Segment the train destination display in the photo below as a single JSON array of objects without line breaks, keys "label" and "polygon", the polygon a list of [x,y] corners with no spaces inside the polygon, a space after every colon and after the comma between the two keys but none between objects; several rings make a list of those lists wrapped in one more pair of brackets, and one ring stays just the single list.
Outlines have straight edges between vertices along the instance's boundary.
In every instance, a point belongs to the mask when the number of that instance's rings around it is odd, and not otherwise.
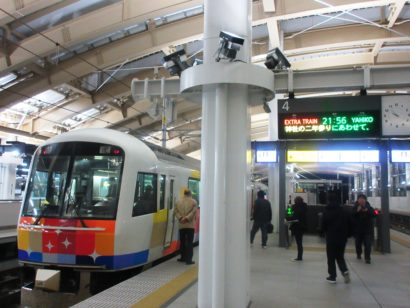
[{"label": "train destination display", "polygon": [[323,139],[344,138],[348,139],[353,138],[375,138],[380,137],[381,131],[380,126],[380,97],[331,97],[327,98],[278,100],[278,134],[280,139]]},{"label": "train destination display", "polygon": [[379,116],[373,112],[347,113],[345,112],[335,113],[303,114],[288,115],[279,117],[281,130],[279,131],[280,135],[279,137],[288,139],[319,138],[340,138],[371,137],[379,133]]}]

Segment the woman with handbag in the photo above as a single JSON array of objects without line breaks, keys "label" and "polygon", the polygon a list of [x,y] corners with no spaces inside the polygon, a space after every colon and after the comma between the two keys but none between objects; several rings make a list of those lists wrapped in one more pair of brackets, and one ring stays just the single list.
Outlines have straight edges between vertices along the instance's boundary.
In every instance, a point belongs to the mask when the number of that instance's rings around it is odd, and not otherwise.
[{"label": "woman with handbag", "polygon": [[307,227],[307,205],[304,201],[302,197],[299,196],[294,199],[294,204],[292,207],[293,212],[292,216],[287,220],[292,223],[290,229],[292,233],[296,240],[298,253],[296,258],[290,260],[295,261],[303,261],[303,235]]}]

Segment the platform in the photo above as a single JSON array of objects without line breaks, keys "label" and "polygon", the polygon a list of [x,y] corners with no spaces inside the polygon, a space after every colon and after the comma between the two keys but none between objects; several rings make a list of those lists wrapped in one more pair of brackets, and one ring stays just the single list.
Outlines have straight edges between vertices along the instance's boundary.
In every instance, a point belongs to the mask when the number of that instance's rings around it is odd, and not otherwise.
[{"label": "platform", "polygon": [[6,228],[0,229],[0,244],[15,242],[17,241],[17,227],[12,227],[14,228]]},{"label": "platform", "polygon": [[[251,248],[251,307],[366,307],[386,307],[391,308],[410,307],[410,249],[402,245],[406,242],[410,244],[410,236],[392,231],[392,239],[400,238],[402,244],[392,241],[391,245],[392,253],[383,255],[375,251],[372,256],[372,265],[365,264],[363,260],[357,260],[354,253],[353,239],[349,241],[346,251],[346,259],[351,275],[351,284],[345,284],[339,274],[336,285],[329,284],[324,280],[327,276],[327,266],[324,240],[316,236],[305,236],[304,241],[305,250],[303,262],[291,262],[290,259],[296,256],[295,244],[288,249],[277,247],[277,236],[270,236],[267,250],[257,244],[261,234],[257,234],[254,247]],[[194,308],[197,304],[197,266],[188,266],[178,263],[174,258],[103,292],[75,306],[76,308],[85,307],[168,307],[175,308],[190,307]],[[198,257],[197,248],[193,256]]]}]

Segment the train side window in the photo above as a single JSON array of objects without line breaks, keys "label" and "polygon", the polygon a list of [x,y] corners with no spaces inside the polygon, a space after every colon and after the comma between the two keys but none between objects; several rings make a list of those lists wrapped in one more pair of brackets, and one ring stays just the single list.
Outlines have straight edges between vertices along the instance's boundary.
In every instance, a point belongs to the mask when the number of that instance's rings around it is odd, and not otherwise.
[{"label": "train side window", "polygon": [[171,209],[173,208],[174,198],[174,179],[171,179],[170,182],[170,192],[169,203],[169,207],[167,208]]},{"label": "train side window", "polygon": [[153,213],[157,211],[157,174],[139,172],[137,176],[137,180],[134,198],[133,209],[133,216],[138,216]]},{"label": "train side window", "polygon": [[165,193],[166,181],[166,177],[165,175],[161,175],[160,178],[160,210],[163,210],[165,207]]},{"label": "train side window", "polygon": [[188,181],[188,189],[191,191],[193,199],[194,199],[198,202],[197,203],[199,207],[200,188],[199,190],[200,183],[200,180],[198,179],[193,178],[189,178]]}]

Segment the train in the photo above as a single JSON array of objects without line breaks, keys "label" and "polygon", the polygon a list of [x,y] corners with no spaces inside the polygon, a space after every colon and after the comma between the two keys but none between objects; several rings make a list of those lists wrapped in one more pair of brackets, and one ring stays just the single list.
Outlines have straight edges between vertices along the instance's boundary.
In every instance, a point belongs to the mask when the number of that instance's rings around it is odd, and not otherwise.
[{"label": "train", "polygon": [[[174,218],[173,211],[177,200],[186,188],[191,190],[194,198],[199,201],[200,167],[199,161],[154,145],[149,145],[135,137],[122,132],[104,128],[90,128],[74,130],[51,138],[38,147],[31,162],[26,192],[23,199],[18,222],[18,261],[26,266],[46,268],[71,269],[96,272],[119,271],[140,267],[174,253],[179,250],[178,231],[178,224]],[[199,210],[195,232],[195,241],[199,236]]]}]

